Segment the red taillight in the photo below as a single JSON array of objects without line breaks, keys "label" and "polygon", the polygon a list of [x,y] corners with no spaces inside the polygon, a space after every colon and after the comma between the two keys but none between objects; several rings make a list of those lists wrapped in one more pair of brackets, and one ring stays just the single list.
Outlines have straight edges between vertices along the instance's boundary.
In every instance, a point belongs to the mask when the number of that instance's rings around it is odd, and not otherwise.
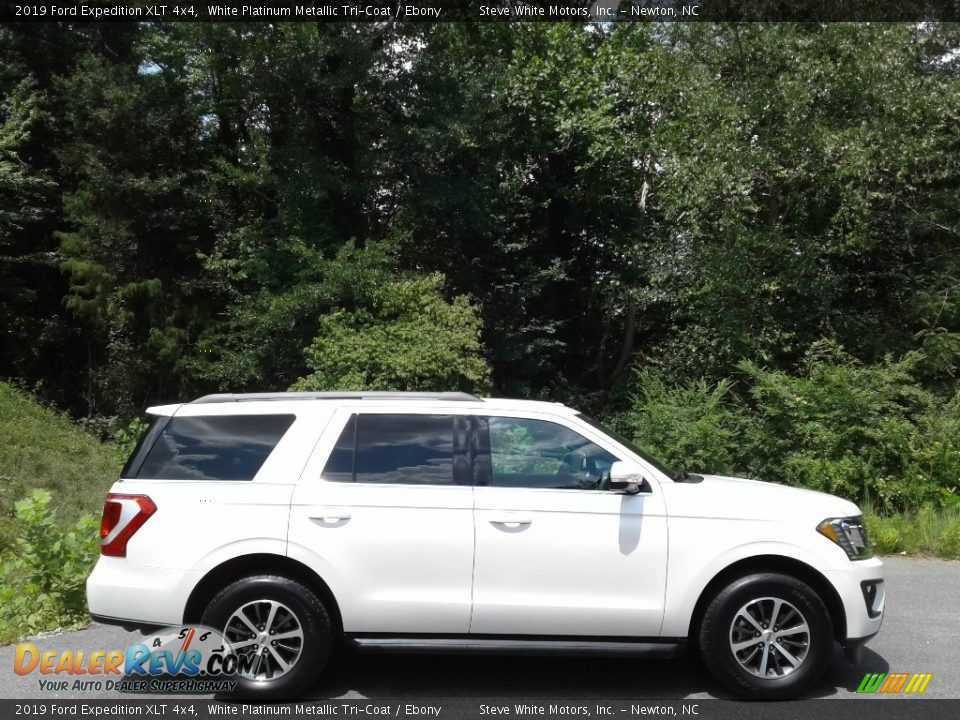
[{"label": "red taillight", "polygon": [[100,529],[100,536],[101,540],[107,537],[120,520],[122,505],[118,502],[110,500],[108,496],[108,500],[104,503]]},{"label": "red taillight", "polygon": [[100,530],[102,555],[116,557],[126,557],[127,542],[156,510],[156,506],[148,496],[109,493],[104,504]]}]

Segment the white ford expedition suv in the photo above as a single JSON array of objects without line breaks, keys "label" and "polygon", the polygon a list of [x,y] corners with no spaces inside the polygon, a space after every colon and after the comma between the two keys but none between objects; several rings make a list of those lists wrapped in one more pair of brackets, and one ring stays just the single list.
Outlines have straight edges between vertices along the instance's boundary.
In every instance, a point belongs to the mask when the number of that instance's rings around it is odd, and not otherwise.
[{"label": "white ford expedition suv", "polygon": [[97,621],[144,629],[194,622],[221,630],[237,654],[260,655],[238,678],[238,693],[259,698],[295,697],[318,678],[338,642],[362,649],[458,652],[611,653],[669,657],[693,645],[716,678],[736,696],[771,699],[798,696],[814,684],[830,661],[834,640],[855,660],[861,644],[880,629],[884,604],[882,563],[871,555],[857,506],[838,497],[770,483],[673,471],[576,411],[554,403],[478,398],[462,393],[363,393],[223,394],[151,409],[152,424],[105,501],[101,531],[101,556],[86,585],[90,612]]}]

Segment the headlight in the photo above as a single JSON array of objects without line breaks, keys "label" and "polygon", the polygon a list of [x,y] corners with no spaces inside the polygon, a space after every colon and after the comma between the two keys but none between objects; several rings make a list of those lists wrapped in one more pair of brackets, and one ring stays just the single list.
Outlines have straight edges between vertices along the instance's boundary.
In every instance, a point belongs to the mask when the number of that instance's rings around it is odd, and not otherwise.
[{"label": "headlight", "polygon": [[872,554],[862,516],[835,518],[824,519],[817,527],[817,531],[841,547],[851,560],[859,560],[869,558]]}]

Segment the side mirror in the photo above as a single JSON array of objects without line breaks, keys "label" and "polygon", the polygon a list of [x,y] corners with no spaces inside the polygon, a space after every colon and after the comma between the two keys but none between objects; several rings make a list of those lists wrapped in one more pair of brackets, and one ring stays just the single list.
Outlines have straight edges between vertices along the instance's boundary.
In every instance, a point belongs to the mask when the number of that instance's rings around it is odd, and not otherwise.
[{"label": "side mirror", "polygon": [[610,490],[618,491],[623,494],[632,495],[651,491],[648,481],[643,476],[643,470],[640,466],[624,461],[616,461],[610,467],[610,480],[608,486]]}]

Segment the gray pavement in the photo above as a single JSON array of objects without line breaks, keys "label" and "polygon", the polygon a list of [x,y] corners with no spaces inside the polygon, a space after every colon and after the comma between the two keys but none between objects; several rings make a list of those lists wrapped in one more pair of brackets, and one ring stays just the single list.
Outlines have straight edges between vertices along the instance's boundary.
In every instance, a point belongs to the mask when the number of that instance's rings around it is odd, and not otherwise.
[{"label": "gray pavement", "polygon": [[[500,698],[576,697],[586,701],[643,698],[684,700],[728,697],[693,655],[677,660],[645,660],[589,657],[569,658],[380,656],[343,654],[304,699]],[[884,559],[887,584],[886,615],[881,633],[865,648],[861,666],[849,665],[838,648],[823,681],[808,696],[812,698],[851,698],[865,672],[930,672],[934,675],[923,697],[960,699],[960,562],[895,557]],[[132,696],[116,692],[41,691],[37,672],[21,677],[13,672],[14,646],[0,647],[0,698],[39,698],[112,699]],[[67,650],[124,649],[142,637],[115,627],[96,625],[81,631],[41,636],[32,640],[40,649]]]}]

